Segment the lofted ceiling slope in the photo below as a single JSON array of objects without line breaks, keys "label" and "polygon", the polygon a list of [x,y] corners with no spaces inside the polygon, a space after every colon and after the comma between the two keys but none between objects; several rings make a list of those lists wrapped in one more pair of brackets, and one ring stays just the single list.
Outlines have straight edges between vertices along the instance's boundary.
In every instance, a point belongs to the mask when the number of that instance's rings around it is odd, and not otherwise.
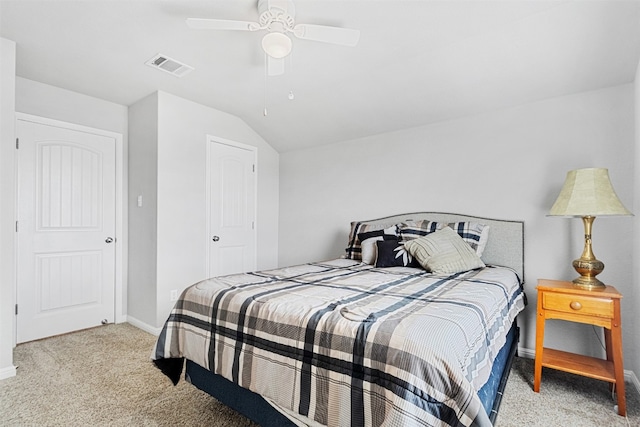
[{"label": "lofted ceiling slope", "polygon": [[[76,1],[0,0],[0,35],[17,43],[17,75],[128,106],[158,89],[239,116],[279,152],[301,149],[442,121],[549,98],[632,82],[640,56],[640,0],[512,1],[295,0],[297,22],[347,27],[361,30],[360,43],[354,48],[295,39],[284,75],[265,78],[264,55],[260,47],[261,35],[253,32],[192,30],[185,25],[185,19],[191,17],[257,21],[257,0],[203,1],[179,0],[149,1],[88,0]],[[196,68],[181,79],[143,64],[158,52]]]}]

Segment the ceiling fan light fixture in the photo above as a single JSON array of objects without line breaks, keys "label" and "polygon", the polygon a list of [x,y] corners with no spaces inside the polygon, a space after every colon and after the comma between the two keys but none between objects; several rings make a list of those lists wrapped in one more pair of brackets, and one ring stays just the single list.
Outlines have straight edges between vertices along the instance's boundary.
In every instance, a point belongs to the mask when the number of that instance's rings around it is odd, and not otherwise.
[{"label": "ceiling fan light fixture", "polygon": [[290,38],[284,34],[279,32],[270,32],[263,37],[262,42],[262,46],[265,52],[270,56],[274,58],[279,59],[283,58],[290,54],[292,47],[292,42]]}]

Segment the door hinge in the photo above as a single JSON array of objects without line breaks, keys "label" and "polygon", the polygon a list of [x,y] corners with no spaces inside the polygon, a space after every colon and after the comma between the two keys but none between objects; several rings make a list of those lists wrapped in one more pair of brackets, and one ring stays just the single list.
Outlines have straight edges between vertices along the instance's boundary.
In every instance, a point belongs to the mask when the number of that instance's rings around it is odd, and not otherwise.
[{"label": "door hinge", "polygon": [[252,230],[255,229],[255,223],[256,222],[252,221]]},{"label": "door hinge", "polygon": [[15,224],[15,231],[18,232],[18,221],[16,221]]},{"label": "door hinge", "polygon": [[252,166],[252,170],[255,174],[255,164],[253,164]]},{"label": "door hinge", "polygon": [[19,138],[16,138],[16,149],[19,149]]},{"label": "door hinge", "polygon": [[18,304],[15,304],[15,315],[18,315]]}]

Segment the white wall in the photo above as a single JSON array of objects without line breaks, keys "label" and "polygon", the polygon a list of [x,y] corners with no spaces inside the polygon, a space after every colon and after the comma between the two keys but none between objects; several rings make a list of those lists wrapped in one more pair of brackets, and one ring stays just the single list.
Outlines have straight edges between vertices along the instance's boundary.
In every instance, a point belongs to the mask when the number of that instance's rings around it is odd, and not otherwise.
[{"label": "white wall", "polygon": [[0,195],[0,260],[0,379],[14,376],[16,372],[13,362],[14,320],[14,305],[15,273],[14,268],[15,186],[14,155],[15,147],[15,59],[16,47],[14,42],[0,37]]},{"label": "white wall", "polygon": [[[576,276],[570,262],[580,256],[584,244],[582,222],[574,219],[549,218],[545,216],[558,194],[568,170],[583,167],[607,167],[618,196],[629,208],[633,207],[634,137],[633,84],[552,99],[494,112],[312,149],[281,153],[279,265],[284,265],[342,256],[347,240],[350,221],[375,218],[402,212],[443,211],[525,221],[525,280],[529,304],[524,316],[521,346],[530,349],[535,347],[536,282],[538,278],[571,279]],[[628,296],[633,293],[631,217],[597,218],[593,230],[594,253],[607,265],[600,278]],[[546,345],[601,356],[602,350],[591,328],[556,321],[546,329]],[[629,298],[623,301],[623,323],[632,323],[633,308]],[[625,354],[632,355],[633,341],[625,328]]]},{"label": "white wall", "polygon": [[[149,283],[141,284],[132,278],[147,275],[146,280],[152,278],[149,272],[139,271],[146,267],[137,264],[132,249],[130,268],[130,292],[131,298],[139,287],[144,285],[146,300],[131,300],[130,307],[135,311],[138,304],[153,304],[155,319],[147,325],[153,328],[162,327],[174,303],[170,301],[170,290],[176,290],[180,292],[188,286],[206,277],[206,246],[209,238],[206,234],[205,198],[206,178],[206,136],[211,135],[257,147],[258,151],[258,190],[257,225],[258,233],[257,266],[260,270],[277,266],[279,189],[278,171],[279,154],[240,119],[232,115],[162,92],[157,92],[157,112],[157,130],[151,129],[151,121],[146,133],[131,115],[130,128],[141,132],[138,136],[130,135],[131,157],[130,183],[132,219],[136,214],[135,200],[137,196],[140,176],[132,167],[141,163],[133,157],[143,154],[137,145],[140,138],[146,138],[144,143],[151,154],[150,142],[153,138],[149,133],[156,132],[157,182],[153,184],[158,198],[152,200],[154,193],[143,195],[146,203],[157,203],[155,264],[156,271],[152,294],[148,293]],[[133,249],[136,243],[132,229],[130,242]],[[136,112],[139,102],[130,107],[132,114]],[[147,323],[147,319],[137,319]],[[135,239],[145,237],[136,235]]]},{"label": "white wall", "polygon": [[118,104],[64,89],[20,77],[16,77],[16,111],[66,122],[121,133],[126,142],[128,125],[128,110],[126,106]]},{"label": "white wall", "polygon": [[[147,325],[156,325],[156,306],[155,302],[157,265],[157,197],[158,147],[157,143],[158,133],[158,94],[153,93],[129,107],[129,150],[128,154],[129,164],[128,178],[129,194],[129,225],[128,318],[131,323],[137,320]],[[142,196],[142,206],[138,207],[137,198]]]},{"label": "white wall", "polygon": [[[625,323],[624,327],[629,329],[629,333],[624,337],[632,347],[632,351],[625,353],[625,368],[633,370],[638,378],[640,375],[640,317],[635,316]],[[640,64],[639,62],[636,72],[634,84],[635,94],[635,108],[634,112],[635,118],[635,167],[634,182],[635,194],[638,194],[640,187]],[[634,262],[633,267],[634,273],[632,282],[633,284],[632,292],[626,302],[626,306],[635,307],[640,307],[640,262]],[[640,197],[636,197],[634,201],[633,210],[635,214],[634,223],[634,246],[633,251],[634,255],[633,259],[638,260],[640,253]],[[635,385],[640,388],[640,384]]]}]

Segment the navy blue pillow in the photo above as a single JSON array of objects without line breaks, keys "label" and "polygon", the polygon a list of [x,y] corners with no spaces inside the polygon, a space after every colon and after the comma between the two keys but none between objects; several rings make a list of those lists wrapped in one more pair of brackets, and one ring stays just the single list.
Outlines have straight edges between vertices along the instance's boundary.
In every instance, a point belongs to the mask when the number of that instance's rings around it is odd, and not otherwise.
[{"label": "navy blue pillow", "polygon": [[392,267],[399,266],[421,268],[420,265],[414,257],[405,250],[404,243],[396,239],[397,240],[382,240],[376,242],[377,248],[377,257],[375,267]]}]

